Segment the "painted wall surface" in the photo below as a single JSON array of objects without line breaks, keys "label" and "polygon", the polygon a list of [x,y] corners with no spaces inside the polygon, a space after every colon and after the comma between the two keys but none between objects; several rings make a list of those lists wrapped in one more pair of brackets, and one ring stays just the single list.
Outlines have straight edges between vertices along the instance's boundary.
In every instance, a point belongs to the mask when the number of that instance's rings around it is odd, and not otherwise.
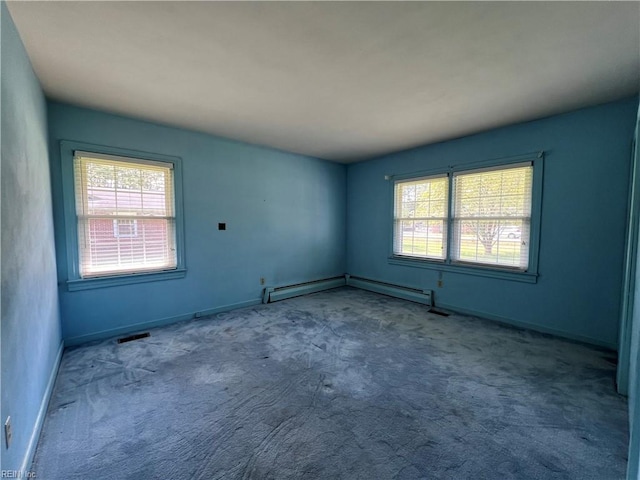
[{"label": "painted wall surface", "polygon": [[[64,338],[74,342],[90,339],[93,334],[108,335],[130,329],[132,324],[162,321],[210,309],[258,301],[262,292],[261,277],[266,278],[266,284],[275,286],[292,284],[345,274],[346,169],[343,165],[232,141],[207,135],[148,123],[58,103],[49,103],[49,129],[52,166],[58,271]],[[67,274],[61,187],[59,141],[63,139],[181,157],[183,164],[184,210],[187,276],[180,279],[71,292],[66,287]],[[226,232],[217,230],[218,222],[227,222]]]},{"label": "painted wall surface", "polygon": [[[640,478],[640,376],[638,371],[640,367],[640,268],[636,268],[636,274],[634,298],[634,305],[631,329],[629,372],[629,405],[630,439],[628,467],[628,480],[634,480]],[[634,157],[634,161],[636,165],[640,165],[640,105],[639,105],[635,131],[636,145]],[[640,267],[640,240],[639,240],[637,252],[636,265]]]},{"label": "painted wall surface", "polygon": [[[629,180],[630,147],[637,106],[637,97],[541,120],[507,127],[456,140],[422,147],[348,166],[348,211],[347,218],[348,272],[352,275],[434,291],[435,303],[476,313],[483,316],[614,348],[617,339]],[[389,182],[384,179],[385,175],[407,174],[437,168],[534,152],[545,150],[539,267],[539,278],[535,284],[449,272],[443,272],[443,288],[437,288],[438,271],[428,269],[389,264],[392,205]]]},{"label": "painted wall surface", "polygon": [[0,1],[2,78],[1,83],[2,110],[1,117],[2,140],[1,155],[1,326],[2,336],[1,343],[2,423],[10,414],[13,428],[13,440],[9,449],[5,449],[4,434],[0,451],[3,470],[17,470],[23,467],[31,446],[35,445],[39,412],[43,402],[61,344],[61,338],[56,273],[47,133],[46,101],[17,32],[4,3]]}]

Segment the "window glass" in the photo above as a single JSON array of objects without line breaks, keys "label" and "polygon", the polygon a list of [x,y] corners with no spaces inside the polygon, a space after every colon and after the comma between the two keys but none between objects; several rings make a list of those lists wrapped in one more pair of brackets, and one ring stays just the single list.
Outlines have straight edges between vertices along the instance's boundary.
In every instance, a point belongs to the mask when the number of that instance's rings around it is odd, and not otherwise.
[{"label": "window glass", "polygon": [[128,273],[134,273],[173,269],[177,268],[173,164],[168,163],[139,161],[135,159],[107,159],[83,153],[74,157],[74,172],[80,272],[81,278]]},{"label": "window glass", "polygon": [[516,166],[485,171],[456,173],[453,177],[453,197],[452,260],[456,261],[512,267],[526,270],[528,266],[531,210],[532,175],[533,166],[529,165]]},{"label": "window glass", "polygon": [[394,250],[393,254],[435,259],[444,259],[446,254],[448,178],[444,176],[422,178],[409,181],[398,181],[395,185]]},{"label": "window glass", "polygon": [[[456,172],[451,176],[439,175],[395,181],[394,199],[393,254],[399,257],[412,257],[430,260],[439,260],[451,263],[484,265],[525,270],[529,268],[533,177],[533,163],[528,162],[495,167]],[[451,212],[447,211],[451,204]]]}]

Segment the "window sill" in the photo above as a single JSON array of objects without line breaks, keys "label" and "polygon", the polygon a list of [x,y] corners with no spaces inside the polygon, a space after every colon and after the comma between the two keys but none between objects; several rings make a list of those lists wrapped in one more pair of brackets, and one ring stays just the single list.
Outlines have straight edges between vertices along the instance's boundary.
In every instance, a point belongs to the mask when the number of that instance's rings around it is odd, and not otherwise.
[{"label": "window sill", "polygon": [[537,283],[538,273],[515,271],[478,266],[457,265],[447,264],[442,262],[416,259],[414,258],[393,256],[388,259],[389,264],[411,267],[430,269],[468,275],[480,276],[527,283]]},{"label": "window sill", "polygon": [[150,272],[113,276],[87,278],[81,279],[67,280],[67,285],[68,291],[77,291],[125,285],[132,284],[183,278],[186,276],[186,269],[171,270],[155,272]]}]

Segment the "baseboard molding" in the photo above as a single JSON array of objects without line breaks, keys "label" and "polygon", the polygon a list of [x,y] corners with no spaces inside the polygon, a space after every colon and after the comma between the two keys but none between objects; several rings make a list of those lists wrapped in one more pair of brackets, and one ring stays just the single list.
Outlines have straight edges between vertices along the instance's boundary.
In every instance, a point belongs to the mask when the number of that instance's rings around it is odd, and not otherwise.
[{"label": "baseboard molding", "polygon": [[102,340],[149,329],[189,320],[227,311],[258,305],[262,302],[259,298],[252,300],[225,305],[196,312],[179,315],[146,322],[142,322],[118,328],[105,330],[90,334],[72,337],[65,339],[65,346],[75,346],[94,341]]},{"label": "baseboard molding", "polygon": [[292,285],[279,287],[269,287],[265,288],[262,303],[268,303],[327,290],[347,285],[344,275],[340,277],[337,277],[319,280]]},{"label": "baseboard molding", "polygon": [[618,345],[606,342],[586,336],[576,334],[527,322],[512,319],[476,310],[459,307],[455,305],[438,302],[437,307],[454,312],[477,317],[503,324],[547,334],[585,344],[593,345],[615,351]]},{"label": "baseboard molding", "polygon": [[31,466],[37,445],[42,429],[57,376],[61,361],[65,345],[64,340],[60,344],[48,381],[32,431],[26,451],[20,468],[23,478],[27,478],[26,473]]},{"label": "baseboard molding", "polygon": [[195,313],[193,317],[197,318],[238,309],[257,305],[261,304],[261,299],[254,299],[256,300],[245,301],[214,308],[209,309]]},{"label": "baseboard molding", "polygon": [[[527,322],[520,321],[505,317],[477,310],[459,307],[455,305],[438,302],[436,307],[467,315],[474,316],[507,325],[548,334],[576,342],[604,348],[616,351],[618,346],[614,343],[606,342],[590,337],[576,334]],[[436,306],[431,303],[427,303],[421,299],[420,290],[409,287],[398,286],[375,280],[358,277],[353,277],[348,274],[346,276],[346,285],[382,294],[387,295],[427,304],[432,306]],[[431,302],[431,298],[427,301]]]},{"label": "baseboard molding", "polygon": [[432,306],[432,292],[429,290],[421,290],[387,283],[374,280],[346,275],[346,284],[349,286],[406,300]]}]

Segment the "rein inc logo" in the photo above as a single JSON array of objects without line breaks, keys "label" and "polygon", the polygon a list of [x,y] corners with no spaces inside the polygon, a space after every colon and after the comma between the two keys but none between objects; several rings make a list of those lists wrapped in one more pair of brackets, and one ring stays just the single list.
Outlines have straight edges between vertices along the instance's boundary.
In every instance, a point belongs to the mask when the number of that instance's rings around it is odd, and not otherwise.
[{"label": "rein inc logo", "polygon": [[36,478],[36,473],[33,471],[11,470],[0,470],[0,478],[8,478],[21,479]]}]

